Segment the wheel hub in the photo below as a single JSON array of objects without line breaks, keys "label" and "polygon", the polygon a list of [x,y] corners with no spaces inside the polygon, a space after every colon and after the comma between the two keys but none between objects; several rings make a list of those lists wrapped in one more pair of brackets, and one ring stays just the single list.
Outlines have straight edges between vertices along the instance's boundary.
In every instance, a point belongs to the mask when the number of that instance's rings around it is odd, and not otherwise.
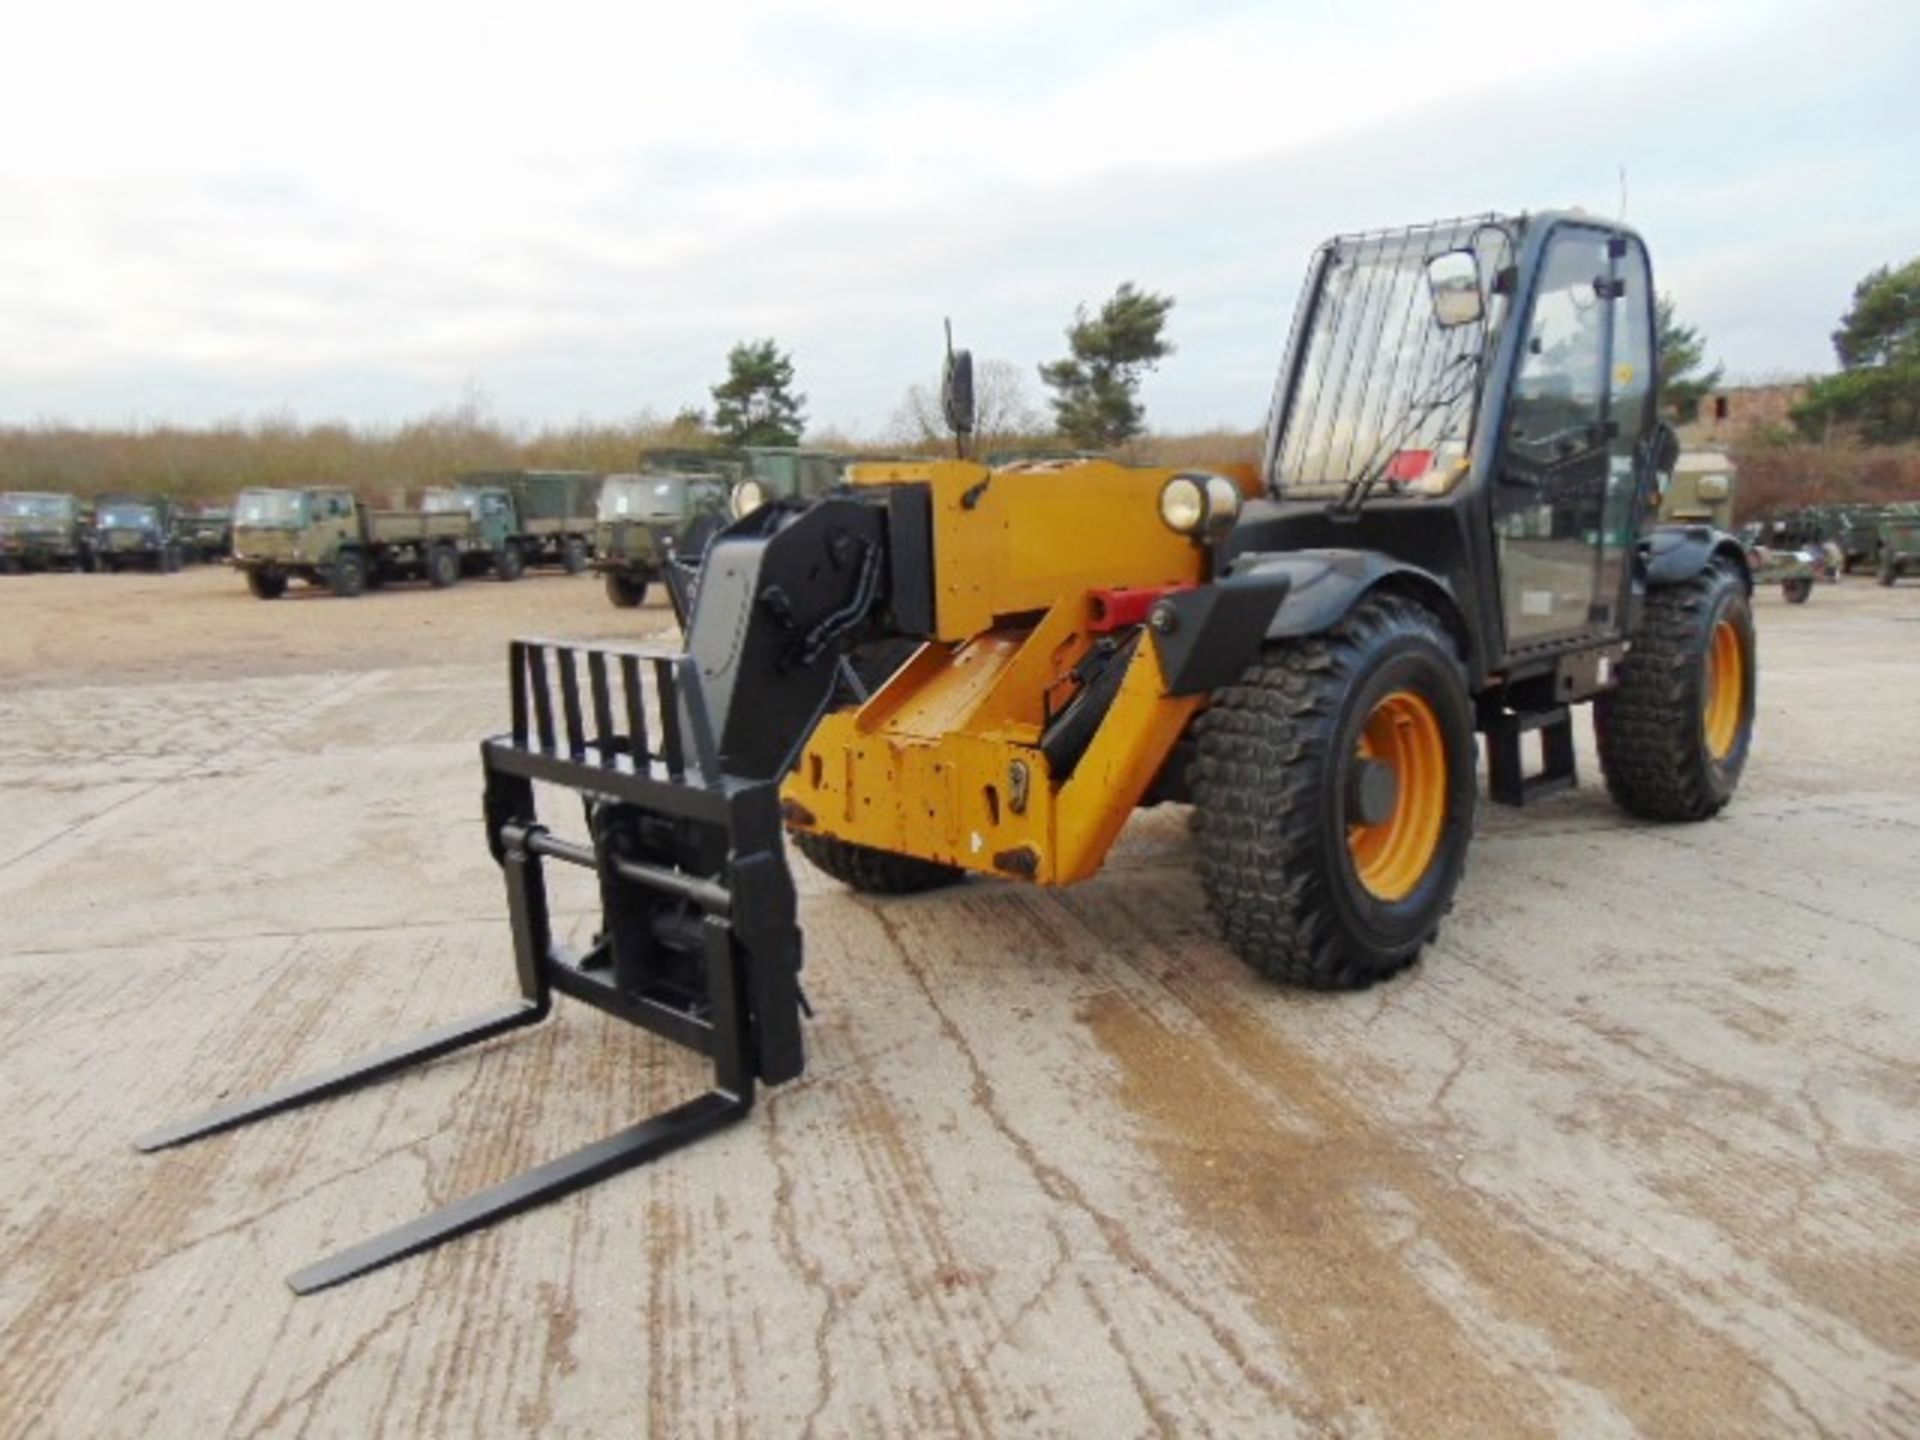
[{"label": "wheel hub", "polygon": [[1448,807],[1449,778],[1445,739],[1438,716],[1427,698],[1408,689],[1386,695],[1367,716],[1349,762],[1346,784],[1349,853],[1359,884],[1379,901],[1397,902],[1412,894],[1426,876],[1438,852]]}]

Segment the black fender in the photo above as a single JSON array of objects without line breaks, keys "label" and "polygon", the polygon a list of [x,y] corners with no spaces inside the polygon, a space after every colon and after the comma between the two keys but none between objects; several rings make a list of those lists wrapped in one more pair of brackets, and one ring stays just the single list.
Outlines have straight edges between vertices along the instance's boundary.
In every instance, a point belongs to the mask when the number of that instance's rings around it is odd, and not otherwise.
[{"label": "black fender", "polygon": [[1660,526],[1639,543],[1640,569],[1646,585],[1651,589],[1687,582],[1699,575],[1715,560],[1724,556],[1732,562],[1741,576],[1749,594],[1753,591],[1753,578],[1745,550],[1734,537],[1704,524],[1680,526]]},{"label": "black fender", "polygon": [[1239,680],[1266,642],[1322,634],[1339,623],[1363,597],[1384,585],[1428,603],[1456,636],[1469,660],[1478,668],[1477,646],[1452,589],[1429,571],[1377,552],[1353,550],[1307,550],[1269,553],[1253,552],[1236,557],[1230,574],[1211,585],[1170,594],[1157,603],[1150,621],[1170,694],[1202,693]]},{"label": "black fender", "polygon": [[1450,583],[1426,569],[1380,552],[1360,550],[1310,550],[1242,556],[1233,567],[1236,575],[1248,571],[1285,574],[1291,577],[1286,599],[1269,625],[1263,640],[1291,639],[1323,633],[1339,623],[1365,596],[1387,587],[1422,601],[1438,615],[1459,642],[1463,656],[1477,675],[1484,667],[1477,633],[1467,622],[1466,611]]}]

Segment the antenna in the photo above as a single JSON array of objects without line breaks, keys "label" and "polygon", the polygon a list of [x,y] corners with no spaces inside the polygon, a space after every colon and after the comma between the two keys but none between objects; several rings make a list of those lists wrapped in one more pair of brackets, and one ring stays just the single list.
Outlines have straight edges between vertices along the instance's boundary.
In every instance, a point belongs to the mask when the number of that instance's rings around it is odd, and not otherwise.
[{"label": "antenna", "polygon": [[1619,204],[1618,222],[1624,223],[1626,217],[1628,201],[1628,193],[1627,172],[1625,164],[1622,162],[1617,165],[1618,174]]}]

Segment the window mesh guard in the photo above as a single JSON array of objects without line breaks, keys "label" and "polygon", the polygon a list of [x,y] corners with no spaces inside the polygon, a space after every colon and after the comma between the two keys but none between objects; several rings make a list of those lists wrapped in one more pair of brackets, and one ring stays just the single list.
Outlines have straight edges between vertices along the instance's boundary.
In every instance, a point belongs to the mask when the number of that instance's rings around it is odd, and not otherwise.
[{"label": "window mesh guard", "polygon": [[[1496,277],[1511,263],[1515,239],[1510,221],[1485,214],[1406,228],[1335,237],[1316,253],[1282,379],[1267,461],[1270,482],[1282,493],[1323,496],[1356,505],[1382,480],[1403,483],[1466,456],[1484,364],[1505,298],[1496,293]],[[1447,328],[1438,323],[1428,272],[1428,263],[1452,251],[1473,256],[1482,301],[1479,319]]]}]

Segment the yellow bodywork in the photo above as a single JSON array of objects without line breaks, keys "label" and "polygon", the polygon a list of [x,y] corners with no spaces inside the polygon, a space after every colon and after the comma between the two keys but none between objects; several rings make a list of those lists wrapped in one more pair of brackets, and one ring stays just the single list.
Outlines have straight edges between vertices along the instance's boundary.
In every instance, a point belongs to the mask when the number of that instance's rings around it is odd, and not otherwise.
[{"label": "yellow bodywork", "polygon": [[1045,722],[1072,698],[1072,670],[1094,645],[1092,591],[1190,585],[1206,579],[1206,547],[1169,529],[1159,518],[1159,492],[1174,472],[1091,461],[987,467],[957,461],[857,465],[853,485],[925,483],[932,493],[934,637],[862,705],[829,714],[814,731],[783,790],[789,825],[872,847],[1045,884],[1066,884],[1093,874],[1204,698],[1167,695],[1155,646],[1145,636],[1134,649],[1115,700],[1069,779],[1056,780],[1039,745]]}]

